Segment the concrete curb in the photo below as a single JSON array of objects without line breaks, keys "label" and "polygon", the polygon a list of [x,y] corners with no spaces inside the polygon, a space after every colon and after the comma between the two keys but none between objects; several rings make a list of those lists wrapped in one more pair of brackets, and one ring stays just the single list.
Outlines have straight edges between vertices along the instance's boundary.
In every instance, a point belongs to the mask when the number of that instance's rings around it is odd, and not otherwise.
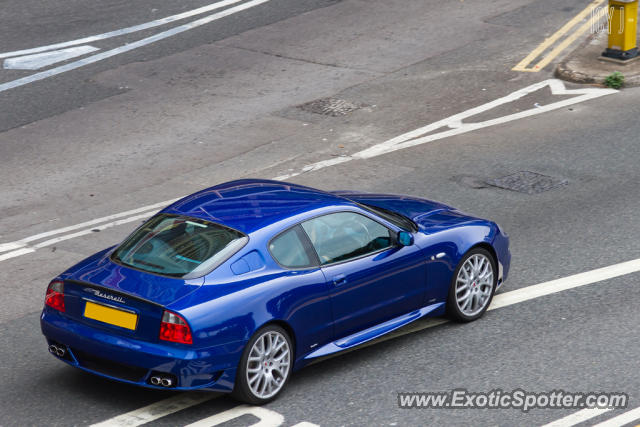
[{"label": "concrete curb", "polygon": [[640,61],[632,62],[628,64],[621,64],[604,61],[600,59],[602,53],[607,46],[607,33],[604,32],[591,35],[583,42],[562,61],[557,65],[554,73],[556,77],[571,82],[583,84],[596,84],[603,85],[606,77],[616,71],[621,72],[625,78],[624,87],[629,87],[640,86]]}]

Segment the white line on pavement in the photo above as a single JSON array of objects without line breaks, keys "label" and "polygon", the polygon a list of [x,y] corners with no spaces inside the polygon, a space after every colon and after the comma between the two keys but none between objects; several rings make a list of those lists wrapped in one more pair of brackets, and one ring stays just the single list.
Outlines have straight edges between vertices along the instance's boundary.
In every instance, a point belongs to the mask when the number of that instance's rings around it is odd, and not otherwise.
[{"label": "white line on pavement", "polygon": [[574,413],[560,419],[554,421],[541,427],[570,427],[588,420],[596,417],[611,410],[607,408],[587,408]]},{"label": "white line on pavement", "polygon": [[38,249],[45,247],[50,246],[59,242],[90,234],[96,231],[100,231],[120,225],[151,217],[156,212],[154,211],[146,212],[141,214],[100,225],[73,233],[54,238],[35,244],[31,246],[5,253],[0,255],[0,261],[2,261],[26,254],[35,252]]},{"label": "white line on pavement", "polygon": [[532,299],[559,292],[618,277],[640,271],[640,258],[600,268],[554,280],[549,281],[535,285],[522,288],[512,291],[499,294],[495,296],[489,309],[491,310],[515,304]]},{"label": "white line on pavement", "polygon": [[25,247],[30,242],[52,236],[76,230],[109,221],[137,214],[144,212],[157,210],[166,206],[178,200],[180,200],[177,198],[130,210],[95,219],[70,226],[64,227],[33,235],[17,241],[0,244],[0,252],[4,252]]},{"label": "white line on pavement", "polygon": [[44,67],[49,66],[55,63],[61,62],[90,53],[94,52],[101,49],[87,45],[82,45],[84,46],[69,47],[69,48],[23,56],[6,59],[3,64],[3,69],[30,70],[37,70]]},{"label": "white line on pavement", "polygon": [[179,411],[186,408],[205,402],[215,397],[208,393],[201,393],[194,392],[190,393],[184,393],[154,403],[133,411],[128,412],[100,423],[94,424],[90,427],[128,426],[132,427],[141,425],[155,420]]},{"label": "white line on pavement", "polygon": [[600,423],[592,427],[615,427],[622,426],[637,420],[640,418],[640,407],[634,409],[615,417]]},{"label": "white line on pavement", "polygon": [[149,37],[100,53],[63,65],[8,82],[0,84],[0,92],[18,87],[41,80],[97,62],[150,44],[178,34],[201,26],[228,16],[265,3],[271,0],[254,0],[247,2],[199,19],[159,33]]},{"label": "white line on pavement", "polygon": [[179,20],[208,12],[237,3],[244,0],[225,0],[220,2],[214,3],[195,9],[178,14],[156,20],[126,28],[121,29],[101,34],[85,37],[80,39],[48,45],[35,48],[27,49],[16,51],[0,53],[0,58],[5,58],[31,54],[64,48],[70,46],[78,45],[120,36],[147,29],[156,27]]},{"label": "white line on pavement", "polygon": [[[492,310],[509,306],[555,293],[601,281],[640,271],[640,258],[577,274],[499,294],[495,296],[488,310]],[[399,329],[378,339],[364,344],[353,349],[347,350],[322,359],[337,357],[347,352],[359,349],[400,336],[437,326],[448,322],[444,319],[438,318],[428,318],[411,323],[405,328]],[[124,414],[106,421],[99,425],[136,426],[149,422],[137,422],[137,417],[146,420],[145,407],[135,411],[135,418],[130,418]],[[193,406],[198,403],[183,402],[182,406],[171,404],[173,410],[165,415]],[[169,402],[170,398],[162,402]],[[181,395],[175,398],[178,399]]]},{"label": "white line on pavement", "polygon": [[14,250],[10,252],[3,254],[0,255],[0,261],[3,261],[8,259],[17,257],[23,255],[29,254],[35,252],[36,250],[32,248],[21,248],[23,249]]},{"label": "white line on pavement", "polygon": [[[573,89],[567,89],[562,81],[557,79],[549,79],[523,88],[503,97],[398,136],[351,155],[328,159],[305,166],[300,171],[278,177],[277,179],[284,180],[302,173],[314,171],[334,165],[354,160],[372,158],[398,150],[415,146],[484,128],[548,112],[606,95],[617,93],[614,89],[589,88]],[[464,119],[486,112],[515,100],[549,86],[553,95],[577,95],[571,98],[485,121],[472,123],[463,123]],[[427,134],[441,128],[447,128],[439,133]]]},{"label": "white line on pavement", "polygon": [[553,421],[548,424],[543,425],[542,427],[570,427],[583,422],[591,419],[610,411],[612,409],[606,408],[588,408],[574,413],[558,420]]}]

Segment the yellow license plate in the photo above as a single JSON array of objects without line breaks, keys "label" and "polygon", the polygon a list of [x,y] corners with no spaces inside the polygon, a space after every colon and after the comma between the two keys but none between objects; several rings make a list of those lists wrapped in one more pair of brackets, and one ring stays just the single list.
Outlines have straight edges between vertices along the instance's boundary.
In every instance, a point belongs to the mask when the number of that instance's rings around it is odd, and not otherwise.
[{"label": "yellow license plate", "polygon": [[137,314],[98,304],[87,301],[85,307],[84,316],[91,319],[132,330],[136,330],[137,320]]}]

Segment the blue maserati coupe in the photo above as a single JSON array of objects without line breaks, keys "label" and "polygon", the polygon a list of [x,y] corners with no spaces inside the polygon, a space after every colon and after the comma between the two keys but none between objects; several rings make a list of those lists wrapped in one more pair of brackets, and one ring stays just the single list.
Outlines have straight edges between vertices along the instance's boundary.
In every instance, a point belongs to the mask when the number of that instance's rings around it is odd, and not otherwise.
[{"label": "blue maserati coupe", "polygon": [[178,390],[204,389],[233,393],[236,398],[256,405],[271,401],[281,392],[293,372],[316,358],[357,346],[423,317],[446,315],[464,323],[483,316],[497,288],[507,279],[510,261],[507,235],[496,223],[465,214],[443,204],[415,197],[342,191],[327,192],[285,182],[252,179],[234,181],[212,187],[181,199],[151,217],[119,245],[98,252],[56,277],[48,286],[40,323],[51,353],[64,362],[97,375],[144,387]]}]

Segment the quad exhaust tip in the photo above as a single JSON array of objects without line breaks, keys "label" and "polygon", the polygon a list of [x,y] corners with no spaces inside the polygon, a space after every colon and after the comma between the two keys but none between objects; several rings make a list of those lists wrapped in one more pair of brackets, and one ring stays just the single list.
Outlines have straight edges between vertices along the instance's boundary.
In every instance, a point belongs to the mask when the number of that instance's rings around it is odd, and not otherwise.
[{"label": "quad exhaust tip", "polygon": [[61,346],[58,346],[54,344],[53,344],[48,347],[50,353],[59,357],[64,357],[66,352],[65,348]]},{"label": "quad exhaust tip", "polygon": [[166,387],[171,387],[173,384],[173,380],[170,378],[157,376],[153,376],[150,378],[150,382],[152,385]]}]

